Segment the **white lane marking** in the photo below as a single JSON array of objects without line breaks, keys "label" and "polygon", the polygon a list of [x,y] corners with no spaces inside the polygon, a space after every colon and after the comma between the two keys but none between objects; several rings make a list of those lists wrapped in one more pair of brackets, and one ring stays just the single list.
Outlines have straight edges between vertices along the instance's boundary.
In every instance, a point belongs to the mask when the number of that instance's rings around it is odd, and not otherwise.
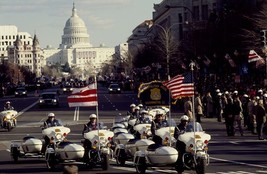
[{"label": "white lane marking", "polygon": [[254,167],[267,169],[267,166],[260,165],[252,164],[241,162],[229,160],[217,158],[211,157],[209,158],[215,160],[220,161],[227,162],[236,164],[241,165],[249,166]]},{"label": "white lane marking", "polygon": [[263,173],[267,173],[267,171],[263,171],[259,170],[255,172]]},{"label": "white lane marking", "polygon": [[31,108],[39,102],[37,101],[35,102],[29,106],[25,108],[21,111],[18,113],[16,117],[18,117],[26,111]]},{"label": "white lane marking", "polygon": [[244,171],[236,171],[239,172],[241,174],[255,174],[257,173],[253,173]]}]

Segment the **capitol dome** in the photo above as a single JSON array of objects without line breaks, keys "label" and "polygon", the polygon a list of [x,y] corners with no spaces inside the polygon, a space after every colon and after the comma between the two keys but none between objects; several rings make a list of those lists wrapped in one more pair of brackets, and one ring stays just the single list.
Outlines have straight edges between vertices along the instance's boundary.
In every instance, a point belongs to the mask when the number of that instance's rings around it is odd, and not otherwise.
[{"label": "capitol dome", "polygon": [[77,11],[75,7],[74,2],[73,5],[72,14],[70,18],[66,21],[64,29],[64,33],[62,36],[62,42],[60,46],[62,48],[74,48],[86,46],[87,47],[91,47],[91,45],[89,41],[89,35],[87,32],[87,28],[83,20],[77,15]]}]

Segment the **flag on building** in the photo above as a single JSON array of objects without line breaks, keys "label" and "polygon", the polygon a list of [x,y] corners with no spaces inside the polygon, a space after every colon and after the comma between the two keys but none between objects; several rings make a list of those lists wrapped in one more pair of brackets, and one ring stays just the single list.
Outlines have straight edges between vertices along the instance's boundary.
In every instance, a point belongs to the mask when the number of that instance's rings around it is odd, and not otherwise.
[{"label": "flag on building", "polygon": [[164,83],[163,84],[170,90],[172,98],[175,99],[181,98],[184,97],[190,97],[194,95],[194,86],[192,77],[191,73],[186,73],[182,75],[178,75],[174,77],[168,81]]},{"label": "flag on building", "polygon": [[96,106],[98,105],[97,96],[97,89],[96,82],[85,87],[79,88],[74,88],[73,91],[69,97],[68,95],[68,99],[67,99],[69,107],[87,107]]},{"label": "flag on building", "polygon": [[261,56],[258,55],[254,50],[250,50],[248,57],[248,62],[251,63],[249,62],[254,62],[259,60],[262,59]]}]

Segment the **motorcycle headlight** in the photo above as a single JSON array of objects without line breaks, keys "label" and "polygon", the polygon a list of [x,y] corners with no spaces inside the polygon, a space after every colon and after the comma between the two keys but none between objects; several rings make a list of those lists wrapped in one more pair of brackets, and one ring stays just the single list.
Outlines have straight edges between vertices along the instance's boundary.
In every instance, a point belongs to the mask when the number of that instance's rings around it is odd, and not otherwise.
[{"label": "motorcycle headlight", "polygon": [[55,138],[59,140],[62,139],[63,135],[62,137],[62,134],[58,134],[55,136],[57,137]]},{"label": "motorcycle headlight", "polygon": [[4,118],[4,120],[7,120],[12,118],[11,115],[6,115]]},{"label": "motorcycle headlight", "polygon": [[197,142],[196,140],[196,147],[198,148],[202,148],[204,144],[202,141],[198,140]]}]

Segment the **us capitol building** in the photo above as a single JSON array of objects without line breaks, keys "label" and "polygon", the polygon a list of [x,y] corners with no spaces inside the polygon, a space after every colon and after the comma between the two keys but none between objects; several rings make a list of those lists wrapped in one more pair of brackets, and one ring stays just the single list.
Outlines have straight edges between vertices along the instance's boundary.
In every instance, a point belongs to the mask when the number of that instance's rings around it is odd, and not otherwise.
[{"label": "us capitol building", "polygon": [[66,21],[62,37],[62,42],[57,49],[48,47],[41,49],[39,43],[36,33],[32,39],[28,32],[18,32],[17,26],[0,26],[0,57],[8,60],[18,64],[27,67],[39,77],[42,73],[42,69],[45,65],[49,66],[57,64],[64,65],[68,62],[70,67],[76,67],[82,70],[88,69],[93,70],[99,72],[102,66],[112,60],[112,58],[115,53],[115,48],[108,48],[102,45],[99,47],[94,47],[90,44],[89,35],[87,32],[87,28],[83,20],[78,16],[77,11],[73,3],[72,13],[71,17]]}]

